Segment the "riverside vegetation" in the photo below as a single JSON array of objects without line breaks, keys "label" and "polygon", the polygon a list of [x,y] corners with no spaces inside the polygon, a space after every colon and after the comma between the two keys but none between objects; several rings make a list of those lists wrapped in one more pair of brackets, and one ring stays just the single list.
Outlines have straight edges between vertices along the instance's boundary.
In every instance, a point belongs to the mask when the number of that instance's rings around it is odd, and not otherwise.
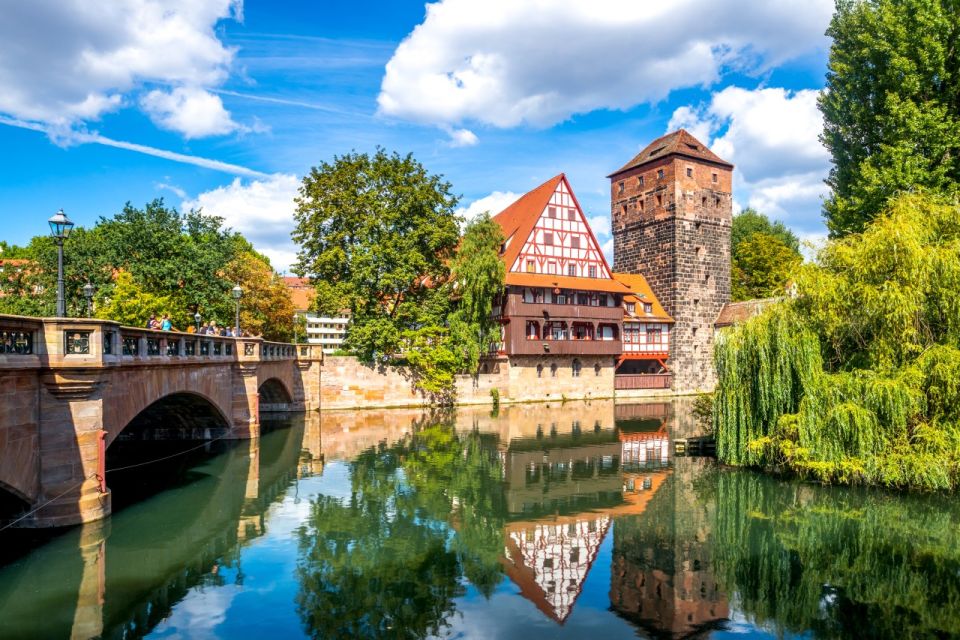
[{"label": "riverside vegetation", "polygon": [[718,455],[726,463],[781,469],[824,482],[872,483],[896,488],[955,489],[960,483],[960,214],[957,206],[926,196],[901,195],[863,232],[830,242],[813,262],[798,269],[794,295],[718,339],[715,356],[719,379],[714,401],[714,418]]}]

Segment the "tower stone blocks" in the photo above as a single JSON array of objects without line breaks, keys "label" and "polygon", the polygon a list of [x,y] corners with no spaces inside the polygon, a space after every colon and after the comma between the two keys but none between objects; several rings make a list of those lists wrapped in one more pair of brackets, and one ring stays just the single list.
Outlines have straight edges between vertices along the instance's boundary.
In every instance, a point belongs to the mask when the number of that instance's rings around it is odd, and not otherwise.
[{"label": "tower stone blocks", "polygon": [[611,175],[612,226],[614,241],[614,271],[643,274],[663,306],[674,319],[669,366],[674,375],[673,390],[679,392],[710,391],[716,385],[713,352],[714,324],[722,308],[730,299],[730,239],[732,216],[732,165],[720,159],[684,129],[656,140],[622,168]]}]

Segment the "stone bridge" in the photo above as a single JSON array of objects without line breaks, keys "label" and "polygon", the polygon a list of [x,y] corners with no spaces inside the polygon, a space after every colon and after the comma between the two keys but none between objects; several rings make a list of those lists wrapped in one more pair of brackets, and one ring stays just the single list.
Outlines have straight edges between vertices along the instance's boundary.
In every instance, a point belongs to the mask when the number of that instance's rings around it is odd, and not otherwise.
[{"label": "stone bridge", "polygon": [[175,439],[258,438],[261,412],[318,410],[322,352],[318,346],[271,343],[258,338],[230,338],[129,328],[110,321],[79,319],[42,319],[0,315],[0,501],[6,513],[36,510],[17,526],[48,527],[90,522],[109,515],[111,508],[106,451],[114,441],[135,435],[128,427],[146,421],[162,427],[152,430],[150,437]]}]

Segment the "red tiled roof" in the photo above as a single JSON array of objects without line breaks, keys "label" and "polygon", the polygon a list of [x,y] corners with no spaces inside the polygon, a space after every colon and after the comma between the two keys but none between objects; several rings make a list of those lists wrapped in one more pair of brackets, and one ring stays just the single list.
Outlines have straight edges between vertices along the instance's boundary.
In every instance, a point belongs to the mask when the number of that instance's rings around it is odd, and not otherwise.
[{"label": "red tiled roof", "polygon": [[633,303],[637,304],[652,303],[652,314],[645,314],[638,310],[633,315],[625,315],[624,320],[638,319],[643,320],[655,320],[669,322],[673,322],[672,318],[664,309],[642,274],[612,273],[614,278],[630,290],[631,294],[624,297],[624,303]]},{"label": "red tiled roof", "polygon": [[284,283],[287,287],[291,300],[296,311],[305,311],[309,309],[315,295],[315,290],[311,285],[309,279],[296,277],[284,276],[283,279]]},{"label": "red tiled roof", "polygon": [[758,315],[768,306],[780,300],[780,298],[769,298],[767,299],[756,299],[747,301],[727,303],[721,310],[715,324],[717,328],[725,327],[738,324]]},{"label": "red tiled roof", "polygon": [[518,272],[507,272],[504,284],[518,286],[570,289],[582,291],[596,291],[623,294],[629,294],[630,290],[626,286],[614,279],[574,277],[551,274],[545,274]]},{"label": "red tiled roof", "polygon": [[683,128],[655,140],[622,167],[608,176],[609,178],[652,161],[659,160],[670,155],[680,155],[733,168],[732,164],[723,160]]}]

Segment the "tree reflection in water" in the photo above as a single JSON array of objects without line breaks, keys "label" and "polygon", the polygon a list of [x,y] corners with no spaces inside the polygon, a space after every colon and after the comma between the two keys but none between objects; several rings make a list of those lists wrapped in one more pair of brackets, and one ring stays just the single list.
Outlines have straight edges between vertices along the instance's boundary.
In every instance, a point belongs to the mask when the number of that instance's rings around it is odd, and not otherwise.
[{"label": "tree reflection in water", "polygon": [[503,515],[499,466],[495,449],[484,448],[480,434],[456,435],[450,420],[441,420],[417,430],[413,436],[389,448],[382,445],[359,455],[350,463],[351,491],[349,501],[320,496],[313,502],[308,522],[300,529],[300,543],[298,611],[312,637],[417,638],[440,633],[455,608],[454,599],[465,594],[464,576],[487,596],[501,579],[498,556],[502,546]]}]

